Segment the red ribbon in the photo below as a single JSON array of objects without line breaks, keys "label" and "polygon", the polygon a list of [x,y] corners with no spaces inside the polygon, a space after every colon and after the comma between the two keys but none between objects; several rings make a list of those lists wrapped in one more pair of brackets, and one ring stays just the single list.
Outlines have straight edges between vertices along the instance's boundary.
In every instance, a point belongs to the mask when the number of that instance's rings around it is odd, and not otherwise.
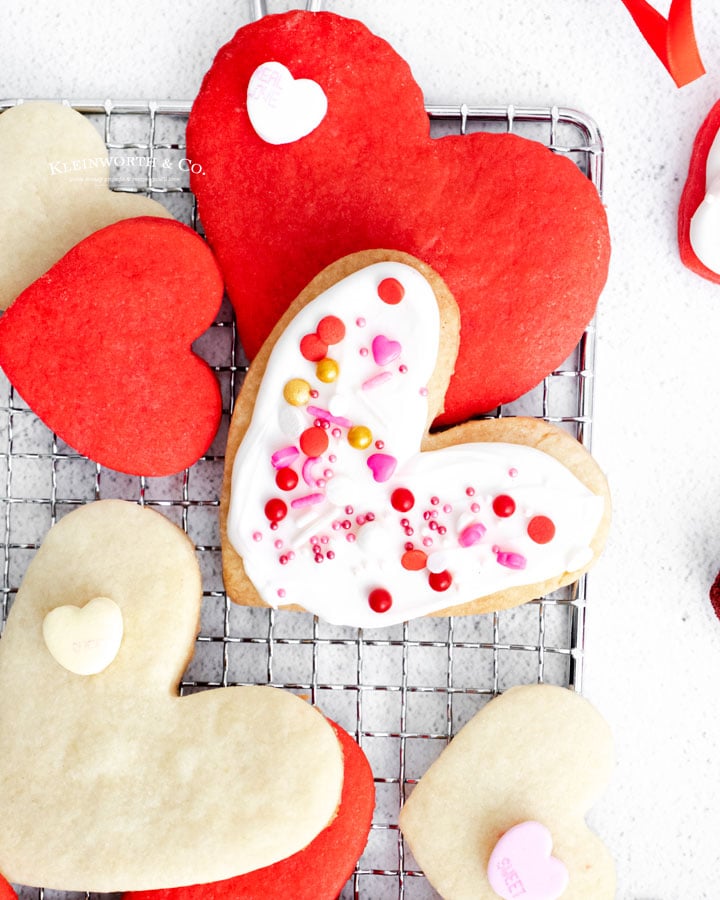
[{"label": "red ribbon", "polygon": [[667,20],[645,0],[622,0],[630,14],[651,48],[666,68],[678,87],[693,81],[706,73],[697,47],[692,19],[691,0],[672,0]]}]

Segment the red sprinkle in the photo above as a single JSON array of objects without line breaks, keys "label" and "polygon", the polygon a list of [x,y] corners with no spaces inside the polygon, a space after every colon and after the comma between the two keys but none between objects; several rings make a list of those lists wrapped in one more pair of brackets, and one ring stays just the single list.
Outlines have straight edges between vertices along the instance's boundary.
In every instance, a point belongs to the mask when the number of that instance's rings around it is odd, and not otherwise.
[{"label": "red sprinkle", "polygon": [[432,589],[438,592],[446,591],[452,585],[452,577],[449,571],[445,570],[435,573],[430,572],[428,579],[429,584]]},{"label": "red sprinkle", "polygon": [[382,280],[377,287],[377,291],[378,295],[382,301],[390,305],[395,305],[401,302],[405,294],[405,290],[402,284],[397,279],[389,277]]},{"label": "red sprinkle", "polygon": [[390,498],[392,507],[396,510],[402,512],[407,512],[414,506],[415,500],[414,496],[410,490],[406,488],[401,487],[395,489],[392,493]]},{"label": "red sprinkle", "polygon": [[289,491],[294,489],[298,483],[298,475],[294,470],[288,467],[285,467],[278,470],[277,471],[275,479],[277,486],[284,491]]},{"label": "red sprinkle", "polygon": [[527,531],[530,538],[536,543],[541,544],[545,544],[551,541],[555,534],[556,529],[553,521],[547,516],[540,515],[532,517],[527,526]]},{"label": "red sprinkle", "polygon": [[307,456],[313,458],[319,457],[328,449],[329,441],[326,431],[322,427],[314,426],[305,430],[300,436],[299,442],[302,452]]},{"label": "red sprinkle", "polygon": [[375,588],[370,593],[368,597],[368,602],[371,609],[378,613],[383,613],[388,611],[392,605],[392,597],[389,591],[383,588]]},{"label": "red sprinkle", "polygon": [[307,361],[318,362],[327,356],[328,346],[320,337],[317,333],[311,333],[304,336],[300,342],[300,351],[302,355]]},{"label": "red sprinkle", "polygon": [[498,516],[503,518],[511,516],[515,512],[516,506],[515,501],[508,495],[498,495],[493,501],[492,507],[495,514]]},{"label": "red sprinkle", "polygon": [[343,321],[335,316],[330,315],[325,317],[318,323],[317,330],[317,336],[328,345],[336,344],[344,339],[346,331]]},{"label": "red sprinkle", "polygon": [[287,506],[283,500],[279,498],[272,498],[265,504],[264,511],[266,516],[271,523],[276,523],[284,519],[287,514]]},{"label": "red sprinkle", "polygon": [[427,555],[424,551],[417,549],[409,549],[401,556],[401,564],[407,571],[420,571],[425,567],[427,560]]}]

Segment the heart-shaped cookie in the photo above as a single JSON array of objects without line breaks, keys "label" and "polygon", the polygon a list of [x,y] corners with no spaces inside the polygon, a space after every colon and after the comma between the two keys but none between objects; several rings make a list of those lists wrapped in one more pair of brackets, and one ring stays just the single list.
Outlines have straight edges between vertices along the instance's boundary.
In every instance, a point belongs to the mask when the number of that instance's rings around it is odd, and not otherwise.
[{"label": "heart-shaped cookie", "polygon": [[[475,134],[431,139],[421,92],[404,60],[360,23],[331,13],[297,11],[266,17],[241,29],[219,52],[193,106],[187,129],[188,155],[203,168],[191,181],[208,239],[217,255],[236,314],[244,349],[253,358],[287,306],[320,270],[347,254],[380,247],[408,252],[430,265],[444,278],[459,304],[462,320],[462,339],[457,367],[446,398],[444,422],[457,422],[523,394],[568,357],[592,316],[607,274],[609,245],[606,217],[596,189],[570,160],[556,156],[539,143],[508,134]],[[327,114],[311,133],[292,143],[275,146],[264,141],[252,127],[247,108],[248,85],[259,67],[270,60],[283,64],[294,78],[316,81],[327,98]]]},{"label": "heart-shaped cookie", "polygon": [[17,896],[11,885],[0,875],[0,900],[17,900]]},{"label": "heart-shaped cookie", "polygon": [[[12,607],[0,646],[0,813],[13,825],[0,844],[0,870],[14,882],[73,891],[109,892],[158,888],[221,880],[277,862],[307,846],[333,819],[340,799],[343,774],[342,750],[330,724],[320,713],[294,694],[267,687],[231,687],[178,697],[178,687],[198,630],[201,590],[200,573],[191,542],[183,532],[158,513],[127,502],[107,500],[80,507],[52,528],[30,565]],[[122,643],[113,664],[97,675],[81,676],[60,668],[45,647],[41,624],[51,609],[97,596],[108,596],[121,608],[124,624]]]},{"label": "heart-shaped cookie", "polygon": [[720,141],[718,137],[720,130],[720,101],[712,107],[698,131],[693,146],[687,177],[680,200],[678,212],[678,241],[681,260],[687,268],[710,281],[720,283],[720,219]]},{"label": "heart-shaped cookie", "polygon": [[123,900],[235,900],[239,897],[247,900],[334,900],[338,897],[365,845],[371,822],[374,805],[374,785],[372,772],[366,757],[354,740],[345,731],[332,723],[343,750],[343,787],[339,809],[331,824],[325,829],[303,850],[273,865],[223,882],[156,891],[131,892],[124,895]]},{"label": "heart-shaped cookie", "polygon": [[[251,366],[236,404],[229,432],[221,510],[224,576],[228,594],[237,602],[302,607],[333,623],[369,627],[393,624],[423,614],[482,612],[521,603],[576,579],[597,558],[605,540],[610,510],[606,481],[588,453],[569,434],[536,419],[505,419],[471,423],[434,434],[427,433],[441,403],[457,349],[457,307],[442,280],[431,270],[408,255],[378,251],[348,256],[320,274],[290,307]],[[379,336],[390,354],[375,353]]]},{"label": "heart-shaped cookie", "polygon": [[[209,248],[191,229],[175,221],[146,217],[118,221],[84,239],[22,294],[0,320],[0,364],[11,382],[38,416],[69,445],[100,464],[131,474],[159,476],[174,473],[194,463],[208,448],[217,430],[222,406],[218,381],[209,366],[191,351],[191,343],[210,326],[222,300],[222,280]],[[150,246],[152,253],[140,252]]]},{"label": "heart-shaped cookie", "polygon": [[7,308],[21,292],[44,273],[78,242],[97,230],[119,220],[137,216],[170,217],[170,213],[160,204],[141,195],[111,191],[108,187],[109,163],[107,150],[102,138],[86,118],[70,107],[57,103],[39,101],[23,103],[0,114],[0,309]]},{"label": "heart-shaped cookie", "polygon": [[611,900],[615,895],[614,864],[605,846],[588,828],[583,818],[612,775],[613,743],[608,725],[586,699],[568,689],[542,684],[515,687],[489,702],[455,737],[419,781],[401,811],[399,824],[410,849],[435,889],[446,900],[491,900],[520,897],[536,900]]}]

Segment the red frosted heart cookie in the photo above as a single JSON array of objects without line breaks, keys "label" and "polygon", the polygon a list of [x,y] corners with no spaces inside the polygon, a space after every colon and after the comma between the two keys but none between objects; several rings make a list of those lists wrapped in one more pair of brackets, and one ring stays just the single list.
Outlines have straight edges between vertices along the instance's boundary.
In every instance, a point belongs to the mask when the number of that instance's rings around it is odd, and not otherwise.
[{"label": "red frosted heart cookie", "polygon": [[239,877],[209,884],[172,889],[125,893],[123,900],[233,900],[238,897],[253,900],[332,900],[337,897],[365,846],[374,808],[374,785],[372,772],[363,751],[344,730],[332,723],[342,748],[344,757],[343,784],[340,806],[334,821],[303,850],[277,863]]},{"label": "red frosted heart cookie", "polygon": [[12,887],[5,879],[0,876],[0,900],[17,900],[17,896]]},{"label": "red frosted heart cookie", "polygon": [[191,351],[191,343],[211,324],[222,299],[222,279],[209,249],[191,229],[174,221],[143,217],[115,223],[84,239],[19,296],[0,321],[0,363],[10,381],[37,415],[67,443],[96,462],[125,473],[159,476],[176,472],[195,462],[208,448],[216,432],[221,413],[221,398],[216,378],[209,366]]},{"label": "red frosted heart cookie", "polygon": [[595,188],[573,164],[538,143],[509,134],[477,134],[431,139],[422,94],[405,61],[361,23],[329,13],[296,12],[266,17],[241,29],[218,54],[194,104],[187,130],[188,155],[203,168],[192,180],[207,236],[222,268],[246,352],[253,357],[286,307],[319,270],[355,251],[380,248],[409,252],[440,273],[458,301],[462,318],[462,339],[456,372],[446,398],[444,421],[457,421],[523,394],[566,359],[592,316],[607,274],[609,243],[605,213]]}]

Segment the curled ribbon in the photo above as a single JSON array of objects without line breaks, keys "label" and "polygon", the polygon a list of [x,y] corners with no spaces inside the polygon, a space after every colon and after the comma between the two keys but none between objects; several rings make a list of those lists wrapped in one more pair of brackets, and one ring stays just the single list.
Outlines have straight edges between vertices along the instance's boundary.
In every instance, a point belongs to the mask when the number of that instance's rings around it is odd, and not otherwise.
[{"label": "curled ribbon", "polygon": [[667,20],[645,0],[621,0],[651,48],[663,64],[679,88],[706,74],[697,46],[692,18],[691,0],[672,0]]}]

